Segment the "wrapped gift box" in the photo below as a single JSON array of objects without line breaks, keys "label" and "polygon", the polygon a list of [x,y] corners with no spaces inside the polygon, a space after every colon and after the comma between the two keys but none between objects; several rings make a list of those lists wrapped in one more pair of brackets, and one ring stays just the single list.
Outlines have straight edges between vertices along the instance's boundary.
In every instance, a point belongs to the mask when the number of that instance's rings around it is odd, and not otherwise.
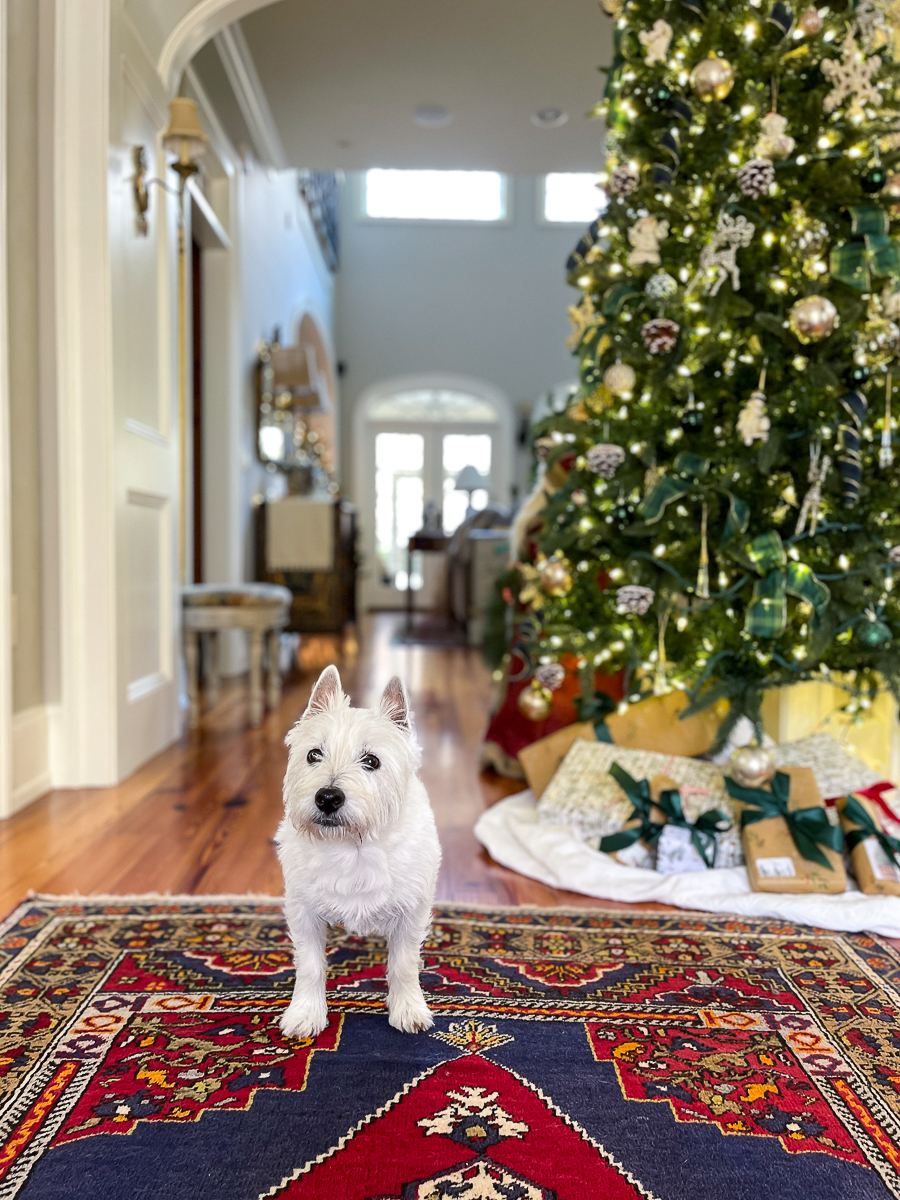
[{"label": "wrapped gift box", "polygon": [[[652,750],[666,756],[692,757],[706,753],[713,745],[722,714],[713,707],[684,721],[679,717],[689,702],[684,692],[676,691],[663,696],[650,698],[629,706],[623,714],[613,713],[604,720],[606,731],[613,744],[627,749]],[[575,740],[598,741],[595,726],[589,722],[580,722],[558,730],[522,749],[518,757],[528,783],[536,798],[540,798]]]},{"label": "wrapped gift box", "polygon": [[[780,816],[762,818],[745,826],[742,832],[744,855],[750,883],[754,891],[767,892],[836,894],[846,890],[847,880],[841,853],[826,846],[819,847],[832,867],[827,868],[802,856],[795,843],[785,818]],[[792,767],[785,771],[790,780],[788,810],[793,811],[808,808],[820,808],[825,811],[821,795],[812,768]],[[768,784],[764,790],[771,790]]]},{"label": "wrapped gift box", "polygon": [[[866,894],[900,895],[900,871],[876,836],[868,836],[850,849],[850,857],[853,870],[862,892]],[[852,797],[862,808],[876,828],[884,834],[884,824],[878,806],[869,798],[858,794]],[[841,824],[846,837],[860,829],[860,825],[845,810],[850,797],[845,796],[837,800],[837,808],[841,817]]]},{"label": "wrapped gift box", "polygon": [[667,775],[680,790],[685,814],[692,822],[703,812],[716,808],[733,818],[735,807],[727,794],[721,769],[710,763],[698,760],[667,755],[653,751],[631,750],[606,743],[578,739],[573,741],[561,764],[538,802],[538,819],[543,822],[568,824],[584,839],[602,837],[621,830],[632,815],[632,805],[609,772],[610,765],[615,761],[636,780],[651,779],[658,775]]},{"label": "wrapped gift box", "polygon": [[882,777],[870,768],[859,758],[845,749],[834,737],[825,733],[816,733],[801,739],[775,746],[771,750],[776,766],[780,769],[799,767],[809,768],[813,771],[820,794],[825,800],[832,800],[851,793],[863,790],[880,781]]}]

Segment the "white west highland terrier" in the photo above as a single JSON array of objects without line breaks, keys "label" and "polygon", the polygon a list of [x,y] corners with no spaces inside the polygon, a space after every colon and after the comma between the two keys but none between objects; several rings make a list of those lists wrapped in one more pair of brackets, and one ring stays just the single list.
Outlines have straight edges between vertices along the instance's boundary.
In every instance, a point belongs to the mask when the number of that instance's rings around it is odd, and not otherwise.
[{"label": "white west highland terrier", "polygon": [[291,1002],[279,1023],[287,1036],[306,1037],[320,1033],[327,1026],[325,945],[328,925],[343,925],[349,934],[385,936],[388,944],[388,1008],[390,1025],[404,1032],[424,1031],[434,1023],[419,982],[420,950],[430,924],[441,851],[427,793],[416,774],[420,759],[404,687],[396,676],[388,684],[377,709],[353,709],[344,693],[336,667],[325,668],[313,689],[307,709],[285,739],[290,751],[283,789],[285,816],[275,837],[285,882],[285,913],[295,952],[296,979]]}]

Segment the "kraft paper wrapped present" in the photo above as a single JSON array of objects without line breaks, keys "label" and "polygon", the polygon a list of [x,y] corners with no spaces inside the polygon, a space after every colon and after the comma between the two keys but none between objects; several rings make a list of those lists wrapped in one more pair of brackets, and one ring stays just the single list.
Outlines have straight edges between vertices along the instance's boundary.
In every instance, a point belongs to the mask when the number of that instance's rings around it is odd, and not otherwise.
[{"label": "kraft paper wrapped present", "polygon": [[760,892],[815,893],[837,894],[846,891],[847,880],[841,852],[843,838],[840,829],[829,821],[813,771],[809,768],[798,767],[777,772],[773,780],[762,788],[747,788],[731,779],[726,780],[729,793],[741,806],[740,815],[745,862],[752,890]]},{"label": "kraft paper wrapped present", "polygon": [[[631,818],[633,805],[609,771],[613,762],[617,763],[636,780],[649,780],[658,775],[666,775],[679,790],[686,818],[693,824],[703,811],[720,810],[731,820],[735,819],[736,809],[726,792],[722,770],[709,762],[666,755],[653,751],[631,750],[604,743],[579,739],[572,742],[563,761],[537,803],[538,820],[545,823],[564,823],[585,841],[619,832]],[[715,866],[734,866],[741,861],[738,834],[734,828],[720,837]]]},{"label": "kraft paper wrapped present", "polygon": [[611,742],[626,749],[653,750],[665,755],[692,757],[706,753],[712,747],[723,714],[715,707],[681,721],[680,715],[688,705],[688,698],[684,692],[675,691],[664,696],[650,698],[629,706],[623,714],[613,713],[597,726],[590,722],[580,722],[556,731],[524,748],[518,756],[529,785],[536,798],[540,798],[574,741],[578,740]]},{"label": "kraft paper wrapped present", "polygon": [[837,805],[853,870],[862,892],[866,894],[900,895],[900,840],[885,832],[877,806],[871,799],[862,795],[850,795],[838,799]]}]

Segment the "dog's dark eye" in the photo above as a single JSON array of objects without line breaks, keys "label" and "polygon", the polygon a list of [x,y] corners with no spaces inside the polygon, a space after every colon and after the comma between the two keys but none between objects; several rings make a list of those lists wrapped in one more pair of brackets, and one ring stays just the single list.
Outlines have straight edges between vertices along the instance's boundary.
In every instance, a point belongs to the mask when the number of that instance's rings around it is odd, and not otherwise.
[{"label": "dog's dark eye", "polygon": [[309,751],[307,755],[307,762],[310,764],[314,764],[322,761],[324,757],[323,751],[319,748],[314,748]]},{"label": "dog's dark eye", "polygon": [[361,758],[361,764],[366,771],[373,771],[379,769],[380,765],[380,760],[374,754],[368,753]]}]

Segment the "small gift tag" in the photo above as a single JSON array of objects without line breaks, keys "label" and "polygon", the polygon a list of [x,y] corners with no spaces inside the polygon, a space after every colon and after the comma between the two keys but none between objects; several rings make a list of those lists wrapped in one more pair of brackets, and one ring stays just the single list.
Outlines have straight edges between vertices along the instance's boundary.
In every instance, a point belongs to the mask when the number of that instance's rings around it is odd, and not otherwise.
[{"label": "small gift tag", "polygon": [[693,842],[689,828],[667,824],[663,828],[657,843],[657,854],[656,871],[665,875],[706,870],[707,865]]},{"label": "small gift tag", "polygon": [[769,857],[756,858],[755,862],[757,873],[762,878],[780,878],[795,877],[797,873],[793,859],[788,856],[773,856]]},{"label": "small gift tag", "polygon": [[871,866],[873,875],[876,880],[888,880],[896,882],[900,881],[900,872],[892,862],[879,842],[873,837],[869,837],[862,842],[866,855]]}]

